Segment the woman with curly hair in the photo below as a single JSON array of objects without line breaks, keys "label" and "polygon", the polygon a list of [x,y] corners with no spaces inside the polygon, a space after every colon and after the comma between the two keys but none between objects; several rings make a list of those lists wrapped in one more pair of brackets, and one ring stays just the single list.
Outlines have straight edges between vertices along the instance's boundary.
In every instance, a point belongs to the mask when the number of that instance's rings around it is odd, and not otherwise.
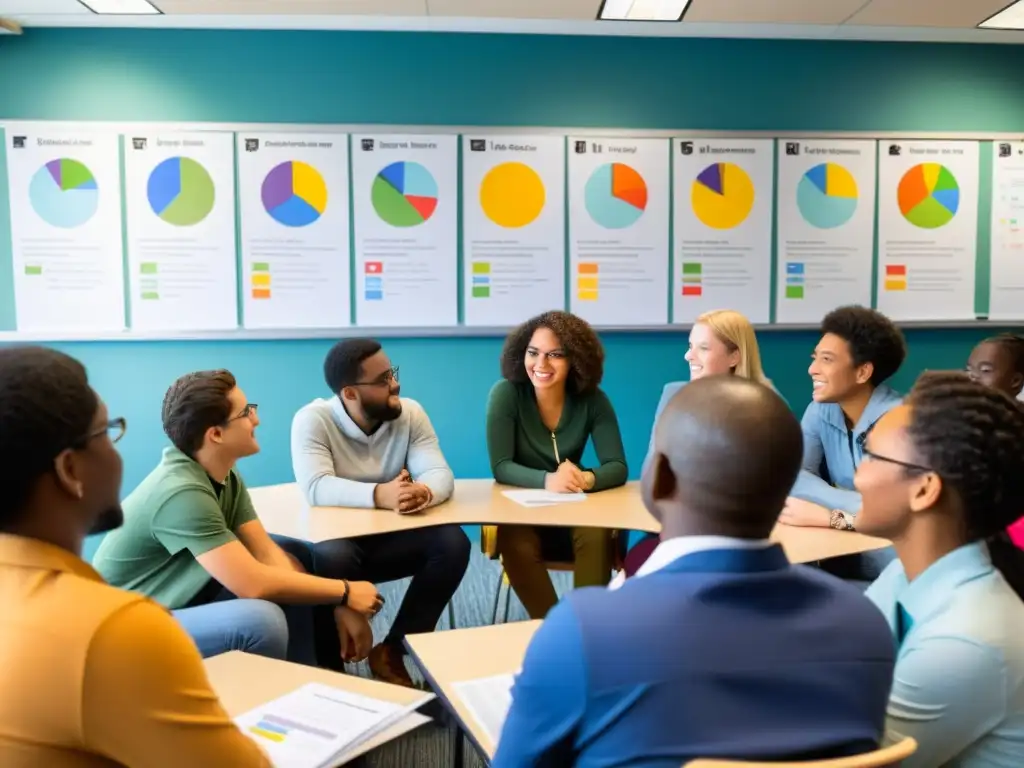
[{"label": "woman with curly hair", "polygon": [[[598,388],[603,375],[604,351],[599,338],[587,322],[569,313],[553,310],[530,319],[511,332],[505,342],[501,358],[502,379],[492,388],[487,409],[487,444],[493,475],[498,482],[518,487],[543,489],[560,493],[594,492],[623,485],[627,478],[627,466],[617,419],[608,397]],[[611,534],[609,530],[584,528],[566,529],[525,526],[500,526],[496,541],[509,582],[533,619],[542,619],[558,600],[544,563],[549,559],[574,560],[574,583],[576,587],[608,584],[612,567]],[[588,441],[592,439],[599,464],[589,469],[582,466],[582,456]]]},{"label": "woman with curly hair", "polygon": [[[773,385],[763,371],[759,347],[753,326],[742,313],[732,310],[714,310],[701,314],[695,321],[689,334],[688,347],[685,357],[690,369],[690,381],[713,375],[732,375],[751,380],[774,389]],[[623,576],[634,576],[660,542],[658,534],[649,534],[631,548],[625,559]],[[688,381],[673,381],[665,385],[654,416],[654,425],[668,403]],[[651,461],[654,450],[654,429],[652,424],[650,443],[644,467]]]},{"label": "woman with curly hair", "polygon": [[869,433],[854,483],[862,498],[857,530],[892,540],[897,556],[866,593],[889,620],[898,648],[887,721],[887,738],[913,737],[919,745],[915,754],[903,761],[904,768],[932,768],[955,765],[964,768],[1015,768],[1021,765],[1024,730],[1024,554],[1011,543],[1005,531],[1024,507],[1024,413],[1015,400],[960,373],[933,372],[922,375],[904,403],[886,412]]}]

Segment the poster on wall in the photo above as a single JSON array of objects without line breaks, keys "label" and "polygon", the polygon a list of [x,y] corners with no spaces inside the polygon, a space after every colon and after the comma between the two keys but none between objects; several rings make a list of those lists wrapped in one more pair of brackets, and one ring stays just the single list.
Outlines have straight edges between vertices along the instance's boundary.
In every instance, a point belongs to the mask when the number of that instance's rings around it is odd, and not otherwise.
[{"label": "poster on wall", "polygon": [[74,125],[6,125],[5,129],[11,228],[16,326],[19,332],[87,333],[124,331],[125,327],[124,279],[119,148],[119,135]]},{"label": "poster on wall", "polygon": [[660,325],[668,322],[668,304],[670,187],[668,157],[672,145],[664,138],[595,138],[569,137],[570,309],[596,326]]},{"label": "poster on wall", "polygon": [[458,137],[454,135],[407,135],[359,134],[352,137],[352,187],[354,213],[356,324],[367,327],[438,327],[458,324]]},{"label": "poster on wall", "polygon": [[347,134],[271,133],[240,133],[237,141],[241,230],[243,326],[247,328],[339,328],[351,325],[348,160],[348,138]]},{"label": "poster on wall", "polygon": [[991,227],[991,262],[989,318],[993,320],[1024,320],[1024,142],[1008,142],[998,141],[992,144],[993,164]]},{"label": "poster on wall", "polygon": [[564,307],[565,271],[565,138],[552,135],[493,135],[475,134],[462,137],[462,165],[464,261],[463,267],[465,324],[471,326],[508,326],[545,311]]},{"label": "poster on wall", "polygon": [[872,297],[876,174],[876,142],[871,140],[830,140],[780,139],[778,143],[776,323],[816,323],[833,308],[848,304],[870,306]]},{"label": "poster on wall", "polygon": [[238,328],[235,220],[234,134],[226,132],[137,132],[125,135],[125,165],[131,323],[133,330],[154,331],[226,330]]},{"label": "poster on wall", "polygon": [[774,141],[770,139],[736,139],[696,138],[673,140],[674,188],[673,233],[673,323],[690,324],[703,312],[718,309],[733,309],[743,313],[753,324],[770,322],[771,289],[772,219],[774,172]]},{"label": "poster on wall", "polygon": [[974,319],[979,182],[979,143],[971,141],[890,141],[879,142],[878,284],[877,308],[895,320],[913,321]]}]

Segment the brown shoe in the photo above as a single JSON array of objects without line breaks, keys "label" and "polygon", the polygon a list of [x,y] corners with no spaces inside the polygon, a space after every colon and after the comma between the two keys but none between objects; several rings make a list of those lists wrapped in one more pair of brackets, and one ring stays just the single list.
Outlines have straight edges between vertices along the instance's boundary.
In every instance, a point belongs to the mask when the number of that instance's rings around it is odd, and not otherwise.
[{"label": "brown shoe", "polygon": [[405,665],[401,650],[391,645],[382,643],[372,649],[368,658],[369,665],[374,677],[383,682],[412,688],[416,687],[411,678]]}]

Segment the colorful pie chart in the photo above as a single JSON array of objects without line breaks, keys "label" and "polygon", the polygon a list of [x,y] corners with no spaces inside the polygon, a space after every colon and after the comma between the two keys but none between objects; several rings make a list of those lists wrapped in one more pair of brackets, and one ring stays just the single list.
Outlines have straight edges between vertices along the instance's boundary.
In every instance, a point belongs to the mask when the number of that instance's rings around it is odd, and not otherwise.
[{"label": "colorful pie chart", "polygon": [[374,179],[371,189],[371,202],[379,218],[391,226],[403,228],[417,226],[429,220],[435,211],[438,203],[438,187],[435,179],[427,168],[417,162],[405,161],[397,161],[383,168]]},{"label": "colorful pie chart", "polygon": [[33,209],[40,218],[51,226],[64,229],[76,228],[88,222],[98,210],[99,192],[97,181],[89,168],[77,160],[66,158],[59,158],[46,163],[32,177],[29,187],[29,198]]},{"label": "colorful pie chart", "polygon": [[158,164],[150,174],[147,186],[147,198],[153,212],[166,223],[179,227],[193,226],[201,222],[212,212],[215,202],[215,185],[209,173],[203,165],[190,157],[171,157]]},{"label": "colorful pie chart", "polygon": [[587,181],[584,192],[585,206],[590,217],[599,225],[607,229],[621,229],[633,225],[644,214],[648,200],[648,190],[644,178],[631,166],[621,163],[609,163],[596,168]]},{"label": "colorful pie chart", "polygon": [[326,182],[317,169],[306,163],[299,161],[287,161],[276,166],[266,175],[261,188],[261,198],[264,208],[270,217],[282,225],[288,227],[305,227],[317,221],[326,209],[328,194]]},{"label": "colorful pie chart", "polygon": [[736,164],[725,162],[719,162],[708,166],[698,174],[691,187],[691,202],[695,215],[707,227],[720,230],[731,229],[743,223],[752,211],[756,195],[753,183],[746,171]]},{"label": "colorful pie chart", "polygon": [[797,205],[802,216],[807,223],[818,229],[831,229],[841,226],[849,221],[856,211],[858,203],[858,187],[855,179],[848,169],[836,163],[828,162],[815,165],[803,175],[797,185]]},{"label": "colorful pie chart", "polygon": [[954,217],[958,209],[960,200],[960,189],[956,178],[949,169],[938,163],[923,163],[910,168],[900,180],[897,191],[898,205],[903,216],[911,224],[922,229],[936,229],[948,224]]}]

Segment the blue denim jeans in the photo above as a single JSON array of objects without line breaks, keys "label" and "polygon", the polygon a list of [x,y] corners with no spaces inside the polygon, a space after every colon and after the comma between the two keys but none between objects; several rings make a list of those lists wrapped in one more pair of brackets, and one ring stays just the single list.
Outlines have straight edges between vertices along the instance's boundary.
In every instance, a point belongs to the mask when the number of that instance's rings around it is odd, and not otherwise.
[{"label": "blue denim jeans", "polygon": [[264,600],[233,599],[172,611],[173,616],[192,638],[204,658],[235,650],[278,659],[285,659],[287,655],[289,635],[288,626],[283,610],[275,604]]},{"label": "blue denim jeans", "polygon": [[[231,650],[246,650],[259,654],[252,646],[273,649],[275,657],[315,667],[320,659],[323,666],[341,670],[340,648],[331,606],[314,606],[298,604],[279,605],[265,601],[241,599],[215,582],[211,582],[198,599],[198,603],[173,612],[175,616],[193,638],[204,656]],[[285,537],[271,536],[283,550],[298,559],[308,574],[314,573],[312,548],[307,543]],[[280,649],[282,644],[288,649],[283,654]],[[248,642],[249,648],[239,647]]]}]

